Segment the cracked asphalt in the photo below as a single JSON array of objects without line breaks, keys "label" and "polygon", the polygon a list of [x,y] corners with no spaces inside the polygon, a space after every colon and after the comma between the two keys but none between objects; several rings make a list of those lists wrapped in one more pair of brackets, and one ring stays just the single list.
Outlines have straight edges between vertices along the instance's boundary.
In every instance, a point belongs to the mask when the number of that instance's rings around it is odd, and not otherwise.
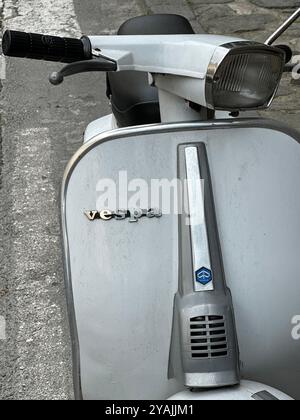
[{"label": "cracked asphalt", "polygon": [[[109,112],[109,107],[105,95],[105,76],[90,74],[71,77],[60,87],[52,87],[47,80],[48,74],[58,68],[59,64],[0,58],[1,93],[0,110],[1,125],[0,140],[0,283],[0,400],[73,399],[72,374],[69,333],[64,292],[59,217],[59,194],[61,179],[67,162],[80,145],[84,128],[90,121]],[[236,34],[262,42],[300,2],[291,0],[215,0],[211,1],[199,0],[85,0],[0,0],[0,31],[11,29],[78,37],[82,34],[112,34],[127,18],[142,14],[163,12],[180,13],[189,18],[197,32],[209,31],[213,33]],[[300,129],[300,104],[299,85],[288,75],[284,80],[279,95],[269,115],[277,119],[281,119]],[[300,52],[300,23],[297,23],[281,41],[289,43],[295,52]]]}]

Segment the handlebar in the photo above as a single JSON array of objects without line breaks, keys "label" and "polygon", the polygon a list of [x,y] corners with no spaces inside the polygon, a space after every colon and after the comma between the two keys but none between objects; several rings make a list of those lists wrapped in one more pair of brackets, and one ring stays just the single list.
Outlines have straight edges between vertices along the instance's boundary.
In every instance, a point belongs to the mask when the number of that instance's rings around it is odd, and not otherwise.
[{"label": "handlebar", "polygon": [[6,30],[3,36],[2,43],[2,49],[5,56],[18,57],[58,62],[69,63],[80,61],[89,60],[92,58],[92,47],[89,38],[83,36],[81,39],[67,38],[16,31]]},{"label": "handlebar", "polygon": [[[55,85],[62,83],[64,77],[83,72],[98,71],[106,71],[104,72],[117,71],[118,66],[116,62],[100,55],[94,60],[95,58],[90,39],[85,36],[80,39],[62,37],[6,30],[2,39],[2,50],[4,55],[8,56],[67,63],[70,65],[65,67],[59,72],[53,73],[50,77],[50,82]],[[277,45],[276,47],[284,51],[286,58],[286,63],[289,63],[292,57],[292,51],[287,45]],[[294,66],[291,64],[286,64],[284,71],[287,72],[292,71]]]}]

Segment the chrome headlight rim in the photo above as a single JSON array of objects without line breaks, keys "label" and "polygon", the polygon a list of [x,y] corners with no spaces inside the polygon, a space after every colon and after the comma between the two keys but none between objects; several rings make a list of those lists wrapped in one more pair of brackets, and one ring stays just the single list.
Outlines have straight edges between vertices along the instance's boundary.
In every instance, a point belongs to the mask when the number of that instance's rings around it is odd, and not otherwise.
[{"label": "chrome headlight rim", "polygon": [[[209,64],[206,76],[205,94],[207,106],[209,108],[218,111],[227,111],[231,112],[236,111],[243,111],[260,110],[269,108],[273,101],[277,93],[285,66],[285,55],[283,51],[278,48],[252,41],[236,41],[238,42],[227,43],[217,47],[213,55]],[[264,105],[255,107],[243,108],[236,106],[229,106],[225,108],[216,106],[214,102],[214,91],[213,93],[215,77],[220,67],[226,58],[231,55],[245,52],[258,53],[267,53],[272,54],[277,53],[277,55],[282,57],[282,67],[278,77],[277,86],[272,96]]]}]

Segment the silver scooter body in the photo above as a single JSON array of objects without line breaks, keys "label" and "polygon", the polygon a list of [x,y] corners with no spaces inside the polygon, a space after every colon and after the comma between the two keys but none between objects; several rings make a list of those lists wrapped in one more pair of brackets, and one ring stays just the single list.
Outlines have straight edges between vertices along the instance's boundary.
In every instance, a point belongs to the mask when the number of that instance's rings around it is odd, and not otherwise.
[{"label": "silver scooter body", "polygon": [[[67,296],[73,347],[75,398],[94,399],[209,399],[214,397],[240,399],[289,399],[281,391],[299,399],[300,359],[299,342],[294,323],[299,319],[300,265],[298,254],[300,249],[299,224],[300,200],[297,183],[300,166],[299,134],[275,122],[256,118],[236,119],[236,111],[264,109],[270,105],[275,95],[290,52],[285,46],[274,48],[268,46],[300,15],[300,8],[264,45],[237,38],[206,35],[139,35],[84,37],[80,40],[8,31],[3,35],[3,50],[6,55],[69,62],[62,70],[51,75],[50,82],[57,86],[69,75],[92,71],[137,71],[149,73],[149,83],[158,89],[161,124],[118,129],[112,116],[91,123],[87,130],[84,144],[67,166],[62,189],[62,218]],[[182,179],[186,173],[188,184],[188,228],[181,213],[160,210],[152,196],[147,204],[128,205],[136,195],[138,179],[148,186],[154,181]],[[109,196],[117,191],[126,197],[124,206],[100,204],[100,194]],[[219,111],[233,111],[231,116],[220,117]],[[203,209],[204,217],[196,223],[192,223]],[[205,182],[205,190],[200,187],[200,174]],[[219,388],[206,394],[202,389]],[[111,189],[103,189],[103,180]],[[199,393],[191,397],[193,387]],[[241,375],[252,382],[241,381]]]},{"label": "silver scooter body", "polygon": [[300,166],[300,135],[275,122],[259,119],[243,119],[203,122],[157,125],[115,130],[100,134],[85,143],[71,161],[65,174],[62,197],[62,213],[66,267],[66,281],[73,341],[75,386],[77,397],[87,399],[164,399],[184,389],[183,383],[167,378],[172,329],[174,297],[178,289],[178,214],[166,214],[159,218],[144,218],[135,223],[124,220],[89,220],[84,212],[97,209],[99,179],[112,179],[120,189],[128,187],[119,176],[120,171],[127,171],[129,181],[140,177],[150,183],[152,179],[171,179],[177,178],[178,146],[182,144],[205,144],[210,166],[218,226],[227,284],[232,292],[243,377],[277,388],[295,398],[299,398],[300,362],[299,341],[294,340],[292,334],[292,320],[299,312],[300,279],[300,261],[298,256],[300,248],[300,200],[297,183]]}]

